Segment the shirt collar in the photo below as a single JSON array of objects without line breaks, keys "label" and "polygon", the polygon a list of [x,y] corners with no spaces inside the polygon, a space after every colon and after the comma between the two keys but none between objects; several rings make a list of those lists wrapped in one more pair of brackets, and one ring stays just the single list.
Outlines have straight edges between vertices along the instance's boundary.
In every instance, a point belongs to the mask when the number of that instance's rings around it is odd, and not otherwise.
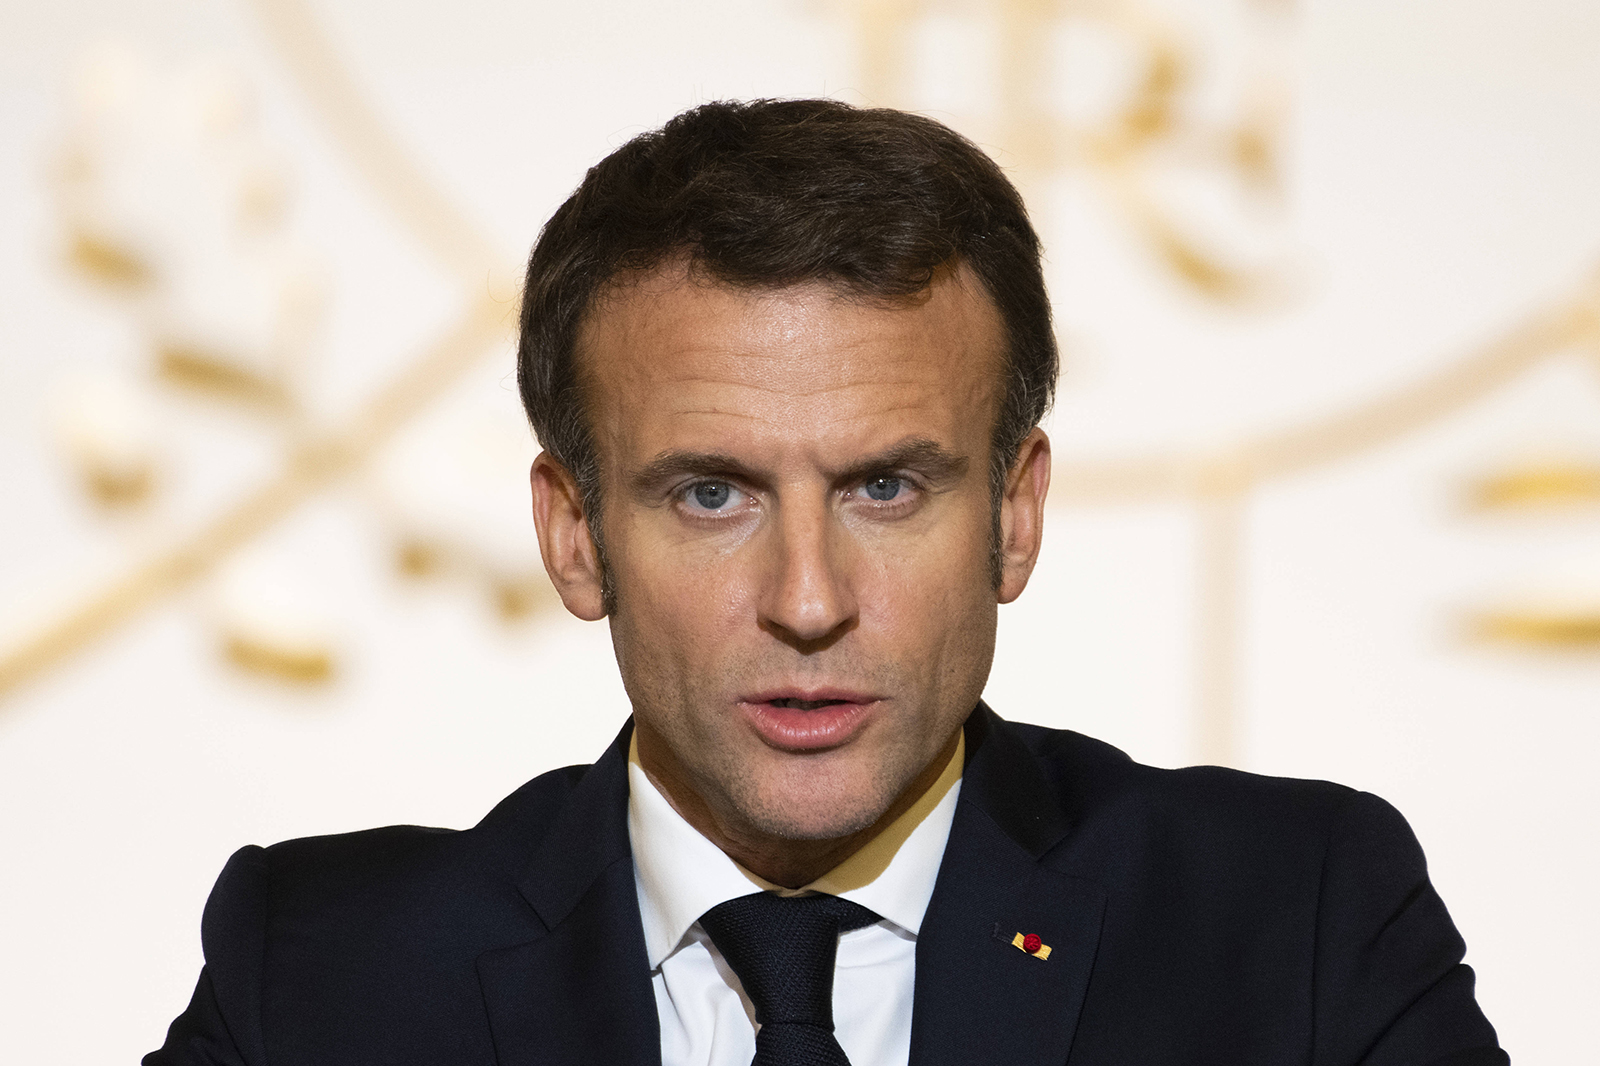
[{"label": "shirt collar", "polygon": [[[630,743],[628,823],[643,929],[650,966],[655,969],[676,950],[702,913],[721,903],[759,890],[782,890],[739,865],[679,815],[641,768],[635,739]],[[799,891],[827,892],[857,902],[916,937],[931,897],[954,814],[964,762],[964,738],[958,735],[958,746],[937,781],[904,813],[844,862]]]}]

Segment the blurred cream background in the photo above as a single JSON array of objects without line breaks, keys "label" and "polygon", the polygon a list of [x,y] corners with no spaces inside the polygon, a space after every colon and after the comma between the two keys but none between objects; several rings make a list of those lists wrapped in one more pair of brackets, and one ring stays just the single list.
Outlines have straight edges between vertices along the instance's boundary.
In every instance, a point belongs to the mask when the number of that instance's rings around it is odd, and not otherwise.
[{"label": "blurred cream background", "polygon": [[690,104],[722,97],[820,94],[926,110],[978,138],[1022,182],[1045,238],[1067,370],[1052,428],[1059,463],[1045,557],[1024,600],[1006,609],[989,700],[1005,716],[1083,730],[1158,765],[1219,761],[1264,773],[1332,778],[1385,795],[1410,817],[1480,973],[1480,1000],[1518,1061],[1580,1062],[1600,943],[1590,901],[1600,821],[1600,276],[1600,10],[1584,0],[708,0],[704,3],[308,0],[0,0],[0,951],[0,1057],[29,1064],[131,1061],[160,1042],[199,971],[198,915],[213,878],[237,845],[398,822],[466,826],[532,774],[595,756],[628,714],[604,629],[565,617],[541,575],[524,492],[532,445],[517,406],[510,357],[519,261],[548,214],[599,156]]}]

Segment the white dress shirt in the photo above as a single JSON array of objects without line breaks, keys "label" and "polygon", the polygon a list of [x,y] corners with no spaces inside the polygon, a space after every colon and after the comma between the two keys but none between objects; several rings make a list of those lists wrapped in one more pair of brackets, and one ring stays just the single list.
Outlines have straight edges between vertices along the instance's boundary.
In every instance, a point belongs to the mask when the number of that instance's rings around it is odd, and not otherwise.
[{"label": "white dress shirt", "polygon": [[[737,864],[677,813],[640,767],[635,746],[630,752],[628,821],[640,911],[660,1025],[663,1066],[750,1066],[755,1050],[754,1011],[737,978],[699,924],[699,916],[719,903],[754,892],[778,888]],[[917,935],[933,889],[953,818],[964,759],[964,739],[937,781],[911,808],[848,860],[811,884],[784,894],[818,891],[840,896],[876,912],[883,920],[842,935],[837,954],[833,995],[836,1038],[854,1066],[903,1066],[908,1063]]]}]

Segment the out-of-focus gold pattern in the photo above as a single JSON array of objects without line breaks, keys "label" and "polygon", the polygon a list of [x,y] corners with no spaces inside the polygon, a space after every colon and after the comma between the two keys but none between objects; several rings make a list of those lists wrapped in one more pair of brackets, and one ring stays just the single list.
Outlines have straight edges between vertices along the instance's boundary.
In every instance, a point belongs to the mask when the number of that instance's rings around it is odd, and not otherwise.
[{"label": "out-of-focus gold pattern", "polygon": [[287,645],[280,642],[255,640],[243,635],[234,635],[227,638],[224,645],[224,653],[230,662],[247,671],[297,683],[321,683],[330,680],[334,671],[334,657],[326,647],[313,643],[309,644]]},{"label": "out-of-focus gold pattern", "polygon": [[1563,611],[1547,610],[1511,610],[1482,612],[1473,619],[1469,630],[1472,636],[1493,642],[1555,650],[1591,652],[1600,650],[1600,609]]},{"label": "out-of-focus gold pattern", "polygon": [[[307,10],[296,0],[262,0],[256,6],[283,58],[373,191],[396,215],[399,222],[474,292],[451,325],[338,428],[293,425],[285,435],[279,471],[242,492],[234,504],[149,555],[0,656],[0,697],[48,670],[168,596],[212,574],[220,564],[323,489],[366,465],[377,450],[489,348],[506,342],[510,310],[484,291],[483,279],[500,265],[490,246],[401,151],[335,57]],[[72,261],[98,280],[138,292],[162,280],[149,255],[119,236],[88,193],[97,174],[93,155],[74,142],[64,154],[62,190]],[[280,383],[255,377],[238,362],[156,341],[157,366],[162,378],[282,409],[288,391]],[[332,676],[332,650],[296,648],[289,642],[268,643],[236,631],[224,637],[224,654],[238,666],[290,680],[317,681]],[[124,59],[114,55],[96,85],[91,70],[90,103],[107,96],[115,103]],[[500,596],[512,615],[539,597],[519,586]],[[243,183],[242,206],[259,208],[269,182]]]},{"label": "out-of-focus gold pattern", "polygon": [[[1193,39],[1151,8],[1131,0],[857,0],[838,5],[857,28],[864,94],[871,103],[911,107],[914,28],[931,16],[953,16],[997,29],[997,114],[963,117],[985,142],[1001,145],[1023,186],[1036,186],[1049,174],[1081,168],[1096,178],[1107,200],[1171,272],[1198,293],[1226,303],[1252,302],[1280,295],[1286,287],[1282,252],[1267,255],[1224,246],[1225,234],[1205,234],[1161,189],[1165,178],[1201,176],[1228,184],[1238,202],[1234,228],[1275,205],[1281,194],[1283,132],[1287,118],[1286,3],[1244,3],[1252,57],[1236,91],[1232,113],[1222,118],[1204,116],[1198,104],[1198,71],[1206,59]],[[1058,54],[1073,32],[1123,69],[1120,90],[1085,115],[1071,114],[1051,92],[1052,77],[1075,66]]]},{"label": "out-of-focus gold pattern", "polygon": [[1483,478],[1471,487],[1469,502],[1473,508],[1483,511],[1524,510],[1600,505],[1600,463],[1574,458],[1553,460],[1521,466]]}]

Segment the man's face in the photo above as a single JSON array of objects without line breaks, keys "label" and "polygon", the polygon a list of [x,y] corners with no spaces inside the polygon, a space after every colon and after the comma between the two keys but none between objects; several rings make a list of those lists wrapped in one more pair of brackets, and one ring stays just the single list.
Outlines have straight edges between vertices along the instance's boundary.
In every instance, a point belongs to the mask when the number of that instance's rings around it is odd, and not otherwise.
[{"label": "man's face", "polygon": [[[843,837],[872,825],[954,741],[955,733],[980,696],[992,661],[997,601],[1016,596],[1032,562],[994,588],[991,567],[991,503],[987,471],[1003,338],[998,314],[979,283],[963,272],[945,273],[920,297],[889,303],[850,298],[819,284],[752,293],[690,278],[681,266],[615,288],[596,302],[578,346],[601,467],[603,541],[617,594],[611,625],[617,660],[634,709],[641,762],[677,804],[699,806],[725,836],[819,840]],[[577,600],[598,602],[586,587]]]}]

